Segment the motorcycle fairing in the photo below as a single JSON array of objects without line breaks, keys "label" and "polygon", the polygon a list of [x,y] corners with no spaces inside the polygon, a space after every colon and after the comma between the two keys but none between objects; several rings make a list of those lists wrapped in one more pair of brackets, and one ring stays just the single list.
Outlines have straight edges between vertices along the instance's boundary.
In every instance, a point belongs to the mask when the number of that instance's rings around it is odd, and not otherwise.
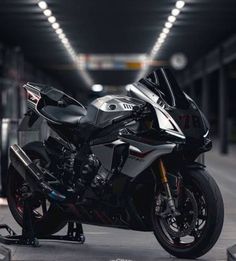
[{"label": "motorcycle fairing", "polygon": [[157,158],[163,155],[171,153],[176,146],[176,144],[168,142],[160,142],[150,141],[130,135],[121,135],[118,139],[110,143],[96,145],[91,147],[92,152],[98,157],[103,167],[107,169],[108,171],[112,171],[112,164],[114,156],[114,152],[116,147],[122,144],[124,145],[128,145],[128,156],[124,159],[124,163],[121,170],[121,173],[133,178],[136,177],[152,164]]},{"label": "motorcycle fairing", "polygon": [[121,137],[121,139],[129,144],[129,154],[121,171],[121,172],[130,177],[134,178],[136,177],[146,169],[158,158],[164,155],[168,154],[172,152],[176,146],[176,144],[172,143],[165,142],[161,143],[162,142],[158,142],[155,144],[154,142],[148,143],[145,141],[140,140],[136,139],[132,136],[127,136],[125,137]]},{"label": "motorcycle fairing", "polygon": [[[200,139],[204,136],[207,130],[207,125],[200,111],[192,100],[179,89],[175,82],[171,81],[171,77],[168,71],[164,68],[160,68],[148,77],[132,85],[131,92],[132,97],[119,95],[108,95],[94,100],[88,107],[87,113],[81,104],[62,92],[51,87],[30,83],[25,85],[28,95],[28,99],[34,111],[48,120],[54,130],[60,134],[62,133],[60,125],[63,130],[63,138],[69,133],[68,124],[73,125],[74,121],[77,126],[79,134],[80,129],[84,132],[83,126],[94,125],[95,134],[104,128],[112,126],[113,120],[124,116],[130,115],[136,105],[142,105],[145,101],[152,106],[160,129],[165,131],[169,135],[177,137],[184,143],[186,138],[193,137]],[[156,159],[161,156],[172,152],[176,145],[170,142],[156,142],[157,137],[150,141],[130,135],[123,136],[118,135],[116,140],[95,145],[91,145],[91,151],[98,157],[102,164],[108,171],[112,171],[113,165],[112,163],[117,146],[124,144],[128,146],[127,156],[121,169],[122,173],[131,177],[135,177],[144,171]],[[169,91],[169,98],[166,102],[163,87],[164,85]],[[182,121],[190,118],[195,125],[191,126]],[[81,114],[83,117],[81,125],[78,124]],[[88,127],[86,127],[86,133],[90,132]],[[74,106],[72,111],[71,106]]]},{"label": "motorcycle fairing", "polygon": [[133,84],[130,90],[131,95],[140,99],[144,100],[153,106],[154,109],[156,113],[156,117],[160,128],[168,132],[170,132],[174,135],[183,138],[181,139],[186,139],[182,131],[179,126],[176,122],[164,107],[157,102],[160,101],[160,97],[159,97],[153,93],[144,85],[140,83],[136,83],[134,84]]},{"label": "motorcycle fairing", "polygon": [[206,119],[200,110],[191,98],[184,93],[179,87],[169,69],[163,68],[159,68],[146,78],[142,79],[138,82],[131,85],[130,92],[130,96],[144,100],[153,106],[155,109],[160,128],[174,135],[184,138],[202,139],[204,135],[209,132],[209,125]]}]

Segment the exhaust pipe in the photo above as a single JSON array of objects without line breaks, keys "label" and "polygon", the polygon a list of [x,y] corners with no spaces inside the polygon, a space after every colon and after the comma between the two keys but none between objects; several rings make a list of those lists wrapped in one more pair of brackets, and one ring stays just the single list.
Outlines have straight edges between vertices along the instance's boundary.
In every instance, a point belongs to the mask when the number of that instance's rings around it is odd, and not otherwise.
[{"label": "exhaust pipe", "polygon": [[66,200],[66,196],[63,195],[59,192],[55,190],[45,181],[44,180],[44,176],[42,172],[31,160],[26,154],[22,148],[15,144],[10,147],[10,159],[13,166],[17,171],[30,186],[32,190],[37,191],[42,193],[47,197],[54,200],[59,201],[61,202]]}]

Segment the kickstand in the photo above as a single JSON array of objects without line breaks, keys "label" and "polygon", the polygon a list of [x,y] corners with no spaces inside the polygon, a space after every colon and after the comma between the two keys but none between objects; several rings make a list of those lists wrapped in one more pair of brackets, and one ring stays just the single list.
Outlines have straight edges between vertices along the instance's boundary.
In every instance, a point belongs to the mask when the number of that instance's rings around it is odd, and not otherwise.
[{"label": "kickstand", "polygon": [[76,221],[68,221],[68,226],[67,235],[58,235],[40,236],[37,238],[35,237],[33,213],[32,200],[33,197],[27,185],[22,188],[23,202],[23,222],[22,235],[17,235],[9,226],[4,224],[0,224],[0,230],[5,229],[8,233],[7,237],[0,234],[0,243],[12,245],[16,244],[21,245],[25,245],[37,247],[39,243],[38,239],[61,241],[75,242],[83,244],[85,241],[85,237],[83,232],[83,228],[81,223]]}]

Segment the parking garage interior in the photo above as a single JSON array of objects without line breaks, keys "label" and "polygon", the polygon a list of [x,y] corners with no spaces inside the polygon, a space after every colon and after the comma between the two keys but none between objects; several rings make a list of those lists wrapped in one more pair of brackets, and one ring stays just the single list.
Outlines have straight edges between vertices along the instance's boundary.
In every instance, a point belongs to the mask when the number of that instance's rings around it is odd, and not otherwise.
[{"label": "parking garage interior", "polygon": [[[205,163],[220,186],[225,204],[225,221],[223,231],[217,244],[209,253],[204,256],[202,260],[226,260],[226,249],[236,242],[236,214],[235,193],[236,179],[235,175],[236,137],[236,30],[235,22],[236,6],[235,0],[188,0],[184,1],[168,0],[126,0],[114,1],[48,0],[44,1],[32,0],[0,0],[0,174],[1,180],[0,184],[2,201],[6,204],[6,181],[9,162],[9,146],[15,143],[24,144],[35,139],[44,140],[49,131],[45,123],[38,132],[23,133],[17,128],[27,110],[25,90],[21,87],[28,82],[40,83],[57,88],[70,95],[87,107],[90,102],[105,95],[126,95],[131,84],[146,76],[160,66],[169,67],[175,76],[181,89],[194,100],[206,116],[211,126],[210,133],[213,143],[213,149],[205,155]],[[44,243],[41,249],[30,249],[18,247],[11,247],[13,260],[96,260],[175,260],[153,241],[151,234],[122,231],[108,228],[85,226],[88,242],[85,247],[58,243]],[[13,220],[7,206],[1,206],[0,211],[1,223],[9,222],[20,231],[19,227]]]}]

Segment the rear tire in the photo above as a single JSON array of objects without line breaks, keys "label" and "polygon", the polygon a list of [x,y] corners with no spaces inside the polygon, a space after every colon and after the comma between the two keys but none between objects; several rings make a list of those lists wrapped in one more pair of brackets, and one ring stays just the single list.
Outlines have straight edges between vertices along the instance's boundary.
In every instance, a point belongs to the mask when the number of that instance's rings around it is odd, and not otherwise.
[{"label": "rear tire", "polygon": [[174,237],[172,243],[172,238],[168,239],[167,231],[161,226],[160,217],[155,214],[154,207],[152,209],[152,220],[154,233],[157,239],[161,245],[167,252],[176,257],[181,258],[196,258],[201,256],[205,254],[214,246],[220,235],[223,226],[224,214],[224,208],[222,196],[220,191],[216,183],[213,178],[209,175],[205,168],[198,164],[194,164],[193,166],[187,167],[183,170],[182,174],[184,181],[184,185],[193,193],[190,188],[197,188],[201,193],[204,198],[205,202],[206,210],[206,221],[201,233],[193,243],[183,243],[178,239]]},{"label": "rear tire", "polygon": [[[49,207],[46,212],[43,212],[42,216],[37,216],[34,212],[34,228],[36,236],[45,236],[53,234],[60,230],[66,225],[67,221],[61,209],[55,204],[51,203]],[[21,206],[19,208],[18,195],[16,196],[17,190],[20,189],[21,184],[25,181],[23,179],[14,167],[10,164],[8,171],[7,182],[7,197],[9,208],[14,218],[18,224],[22,227],[23,225],[23,210]],[[44,161],[44,164],[46,164],[45,160],[40,153],[41,152],[25,150],[26,154],[33,160],[37,160]]]}]

